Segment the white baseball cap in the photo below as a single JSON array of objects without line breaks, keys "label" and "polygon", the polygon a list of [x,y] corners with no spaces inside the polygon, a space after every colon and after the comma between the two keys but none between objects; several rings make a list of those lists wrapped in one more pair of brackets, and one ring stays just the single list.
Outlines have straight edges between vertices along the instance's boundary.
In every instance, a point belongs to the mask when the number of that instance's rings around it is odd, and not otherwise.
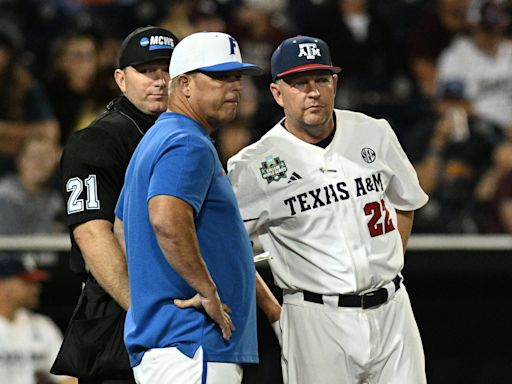
[{"label": "white baseball cap", "polygon": [[177,44],[172,55],[169,68],[169,72],[172,79],[182,74],[196,70],[208,72],[244,71],[244,74],[253,75],[259,74],[261,70],[258,66],[242,62],[240,50],[237,41],[231,36],[227,34],[219,32],[198,32],[190,35],[186,37]]}]

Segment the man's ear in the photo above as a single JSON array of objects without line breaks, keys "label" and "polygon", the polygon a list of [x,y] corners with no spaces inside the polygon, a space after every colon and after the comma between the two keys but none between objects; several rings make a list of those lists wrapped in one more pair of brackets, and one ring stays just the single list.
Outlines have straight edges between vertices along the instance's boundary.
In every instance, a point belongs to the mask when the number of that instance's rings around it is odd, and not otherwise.
[{"label": "man's ear", "polygon": [[284,107],[284,106],[281,93],[280,85],[276,83],[271,83],[270,86],[270,90],[275,100],[278,104],[279,106]]},{"label": "man's ear", "polygon": [[116,82],[122,93],[125,93],[126,89],[126,78],[124,70],[118,69],[116,69],[114,73],[114,78]]},{"label": "man's ear", "polygon": [[183,74],[184,75],[179,75],[178,82],[178,86],[181,91],[186,97],[190,97],[191,93],[192,81],[192,77],[191,75]]}]

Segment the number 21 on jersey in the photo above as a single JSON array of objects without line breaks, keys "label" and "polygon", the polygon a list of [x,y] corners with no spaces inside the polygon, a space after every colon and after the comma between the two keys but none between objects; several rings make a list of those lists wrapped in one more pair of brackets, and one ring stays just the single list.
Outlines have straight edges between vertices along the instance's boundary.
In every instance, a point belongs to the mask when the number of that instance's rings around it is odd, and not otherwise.
[{"label": "number 21 on jersey", "polygon": [[[96,175],[89,175],[85,180],[75,177],[68,179],[66,186],[66,191],[70,193],[67,203],[67,213],[70,214],[76,213],[84,211],[84,208],[90,210],[100,208],[100,203],[98,197]],[[84,199],[80,198],[85,185],[87,196],[84,205]]]}]

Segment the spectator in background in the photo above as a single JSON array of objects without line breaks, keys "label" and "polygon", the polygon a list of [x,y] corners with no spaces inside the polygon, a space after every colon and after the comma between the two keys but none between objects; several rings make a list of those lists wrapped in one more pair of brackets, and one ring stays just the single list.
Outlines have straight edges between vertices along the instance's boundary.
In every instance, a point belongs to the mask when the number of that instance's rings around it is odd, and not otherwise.
[{"label": "spectator in background", "polygon": [[219,10],[216,1],[200,1],[198,6],[191,9],[188,16],[193,32],[210,31],[226,32],[226,22]]},{"label": "spectator in background", "polygon": [[182,39],[195,31],[190,21],[189,16],[193,8],[193,1],[177,0],[176,1],[170,2],[168,6],[167,11],[160,23],[159,23],[162,28],[172,30],[178,39]]},{"label": "spectator in background", "polygon": [[99,68],[97,78],[97,88],[93,95],[94,99],[93,108],[86,109],[87,113],[83,120],[82,125],[79,129],[84,127],[88,124],[83,125],[83,122],[90,121],[91,116],[90,115],[91,112],[98,111],[99,103],[101,104],[101,108],[111,100],[119,95],[119,89],[113,75],[118,64],[118,59],[123,39],[122,37],[107,35],[102,35],[99,41]]},{"label": "spectator in background", "polygon": [[[330,21],[329,29],[325,29],[319,36],[329,43],[334,61],[342,67],[341,78],[336,96],[336,107],[343,109],[353,109],[366,114],[386,118],[392,123],[393,129],[400,139],[415,120],[421,119],[421,105],[412,99],[412,82],[408,74],[406,50],[401,48],[402,44],[396,35],[397,24],[392,18],[388,21],[377,3],[366,0],[336,0],[328,20],[320,24],[325,25]],[[405,22],[400,22],[400,28],[406,28]]]},{"label": "spectator in background", "polygon": [[412,39],[411,52],[411,64],[413,73],[416,81],[423,95],[430,99],[434,96],[436,85],[437,70],[436,68],[438,59],[442,51],[449,46],[455,36],[468,32],[469,26],[467,17],[469,0],[438,0],[434,13],[428,13],[421,18],[418,23]]},{"label": "spectator in background", "polygon": [[441,86],[448,81],[456,81],[461,82],[464,90],[464,96],[468,102],[465,108],[467,114],[474,115],[497,125],[506,132],[512,133],[512,41],[505,38],[505,31],[509,24],[509,17],[504,6],[492,1],[486,1],[479,7],[478,20],[472,28],[470,36],[457,38],[443,53],[438,64],[438,74],[437,85]]},{"label": "spectator in background", "polygon": [[509,140],[499,145],[495,150],[492,157],[493,161],[492,165],[481,179],[476,190],[476,195],[480,205],[480,215],[483,232],[490,233],[503,233],[512,234],[512,141]]},{"label": "spectator in background", "polygon": [[436,105],[436,114],[433,120],[412,129],[409,137],[415,143],[409,146],[409,155],[415,166],[421,186],[430,197],[430,204],[417,212],[415,223],[415,232],[448,233],[476,233],[478,229],[473,192],[477,182],[488,166],[493,149],[503,138],[503,133],[498,127],[475,116],[467,115],[465,106],[468,102],[464,99],[462,84],[458,82],[447,82],[439,92],[441,98]]},{"label": "spectator in background", "polygon": [[21,148],[16,160],[17,173],[6,175],[0,179],[0,234],[24,234],[51,233],[64,231],[64,226],[59,220],[63,213],[61,197],[57,190],[52,187],[50,182],[55,173],[56,167],[61,151],[55,142],[40,136],[27,138]]},{"label": "spectator in background", "polygon": [[41,293],[41,282],[48,277],[45,271],[34,269],[34,263],[32,259],[13,252],[0,252],[0,383],[13,384],[69,384],[76,383],[75,379],[65,376],[58,376],[50,375],[49,371],[53,361],[59,349],[62,337],[59,329],[49,317],[31,311],[39,306],[39,297]]},{"label": "spectator in background", "polygon": [[[387,22],[369,8],[368,0],[338,0],[336,10],[336,22],[323,37],[330,43],[333,61],[339,63],[343,69],[343,85],[339,90],[341,96],[358,99],[364,92],[384,91],[388,89],[394,71],[399,67],[393,64],[393,60],[397,57],[397,52],[393,52],[390,30]],[[357,104],[357,100],[352,100],[349,105]]]},{"label": "spectator in background", "polygon": [[215,139],[215,143],[222,166],[226,169],[227,161],[229,158],[233,156],[246,146],[253,142],[253,135],[251,131],[248,127],[250,124],[243,119],[235,119],[234,121],[228,124],[220,130],[214,135]]},{"label": "spectator in background", "polygon": [[57,44],[50,76],[46,84],[48,95],[60,124],[61,134],[61,143],[64,145],[71,133],[88,125],[103,109],[104,105],[113,95],[111,71],[109,81],[100,77],[99,45],[94,36],[88,33],[77,33],[68,35],[61,40]]},{"label": "spectator in background", "polygon": [[268,85],[271,80],[270,69],[270,58],[274,50],[286,36],[286,31],[278,25],[274,23],[273,14],[265,7],[256,1],[252,1],[241,5],[237,10],[233,19],[228,29],[232,35],[236,37],[243,49],[243,55],[248,61],[257,64],[262,70],[262,75],[249,79],[243,79],[247,82],[252,82],[257,92],[255,96],[258,104],[255,110],[255,114],[247,119],[250,129],[254,131],[255,138],[258,138],[266,132],[267,127],[272,126],[280,117],[281,112],[268,91]]},{"label": "spectator in background", "polygon": [[273,23],[272,15],[266,8],[253,4],[242,4],[237,10],[232,22],[228,29],[236,36],[244,50],[244,56],[247,56],[247,60],[254,62],[262,69],[266,79],[261,81],[267,86],[270,78],[270,57],[275,49],[286,35],[286,31]]},{"label": "spectator in background", "polygon": [[44,92],[40,85],[25,68],[20,65],[17,60],[22,44],[21,39],[23,35],[16,25],[7,20],[0,20],[0,174],[14,170],[14,160],[23,142],[27,137],[37,134],[52,140],[58,140],[58,124],[54,117]]}]

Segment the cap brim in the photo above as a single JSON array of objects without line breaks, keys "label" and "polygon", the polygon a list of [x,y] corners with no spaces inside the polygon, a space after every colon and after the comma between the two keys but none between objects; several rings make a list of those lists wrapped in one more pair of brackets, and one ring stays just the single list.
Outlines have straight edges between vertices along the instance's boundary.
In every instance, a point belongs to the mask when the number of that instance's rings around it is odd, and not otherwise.
[{"label": "cap brim", "polygon": [[252,64],[242,63],[236,61],[234,62],[228,62],[211,66],[196,68],[200,71],[211,72],[217,72],[238,71],[244,71],[244,74],[251,75],[256,75],[261,74],[262,71],[260,67]]},{"label": "cap brim", "polygon": [[135,66],[152,62],[160,60],[165,60],[170,61],[170,55],[168,54],[166,55],[164,55],[149,57],[146,59],[135,62],[130,63],[119,69],[123,69],[129,66],[135,67],[133,66]]},{"label": "cap brim", "polygon": [[305,64],[307,65],[303,65],[291,68],[276,75],[276,79],[293,73],[302,72],[313,70],[329,70],[334,73],[338,73],[342,70],[341,69],[340,67],[332,66],[321,64]]},{"label": "cap brim", "polygon": [[24,280],[29,281],[43,281],[48,279],[48,272],[47,272],[43,270],[34,270],[32,271],[23,273],[19,275],[18,276]]}]

